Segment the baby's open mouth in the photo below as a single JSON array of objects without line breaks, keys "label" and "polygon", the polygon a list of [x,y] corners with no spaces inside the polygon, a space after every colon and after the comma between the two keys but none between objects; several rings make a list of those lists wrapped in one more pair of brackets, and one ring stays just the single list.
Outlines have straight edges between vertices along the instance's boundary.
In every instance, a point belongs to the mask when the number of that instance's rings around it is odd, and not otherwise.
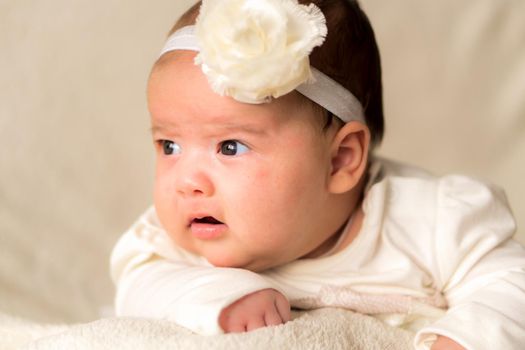
[{"label": "baby's open mouth", "polygon": [[227,225],[222,222],[211,216],[204,216],[200,217],[194,217],[190,222],[189,228],[192,234],[196,239],[203,240],[211,240],[218,239],[224,235],[227,230]]},{"label": "baby's open mouth", "polygon": [[222,222],[210,216],[205,216],[207,217],[197,218],[193,219],[192,223],[206,224],[210,224],[215,225],[223,224]]}]

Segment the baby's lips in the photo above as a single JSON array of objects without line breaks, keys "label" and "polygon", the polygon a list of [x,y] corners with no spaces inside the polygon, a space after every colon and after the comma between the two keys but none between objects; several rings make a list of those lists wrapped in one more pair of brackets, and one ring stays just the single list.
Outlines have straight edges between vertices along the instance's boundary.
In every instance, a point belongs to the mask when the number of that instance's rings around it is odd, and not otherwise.
[{"label": "baby's lips", "polygon": [[189,227],[193,236],[197,239],[205,241],[208,240],[214,240],[219,238],[223,236],[227,230],[227,225],[223,224],[222,222],[211,216],[197,216],[192,219],[190,223]]},{"label": "baby's lips", "polygon": [[206,216],[202,217],[197,217],[192,220],[192,222],[207,224],[222,224],[224,223],[211,216]]},{"label": "baby's lips", "polygon": [[224,224],[223,222],[219,220],[215,217],[207,214],[198,214],[196,215],[192,215],[189,220],[188,226],[190,226],[194,223],[205,224]]}]

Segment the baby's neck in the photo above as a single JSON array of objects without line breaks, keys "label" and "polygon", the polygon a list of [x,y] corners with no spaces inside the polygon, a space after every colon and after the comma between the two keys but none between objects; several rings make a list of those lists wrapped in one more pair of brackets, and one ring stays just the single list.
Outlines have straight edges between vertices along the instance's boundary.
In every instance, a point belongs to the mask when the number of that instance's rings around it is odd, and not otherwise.
[{"label": "baby's neck", "polygon": [[346,222],[330,237],[313,251],[302,257],[306,259],[313,259],[328,255],[332,255],[337,253],[349,246],[359,233],[364,219],[364,213],[360,205],[357,205],[351,216],[350,222]]},{"label": "baby's neck", "polygon": [[362,202],[364,198],[364,193],[367,177],[364,175],[354,189],[350,193],[342,194],[336,199],[334,199],[333,206],[327,210],[332,217],[327,221],[334,224],[331,229],[334,233],[327,238],[324,242],[312,251],[301,258],[318,258],[327,254],[332,255],[346,248],[358,235],[364,219],[364,213],[362,209]]}]

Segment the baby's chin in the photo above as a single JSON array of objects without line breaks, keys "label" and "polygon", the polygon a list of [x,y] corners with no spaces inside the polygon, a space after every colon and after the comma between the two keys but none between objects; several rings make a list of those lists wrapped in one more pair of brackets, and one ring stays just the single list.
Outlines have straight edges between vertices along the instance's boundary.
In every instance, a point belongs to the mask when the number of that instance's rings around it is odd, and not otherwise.
[{"label": "baby's chin", "polygon": [[235,257],[231,257],[222,255],[224,256],[212,257],[206,257],[209,263],[216,267],[225,268],[238,268],[248,270],[255,272],[260,272],[278,266],[275,264],[275,260],[271,261],[263,259],[244,257],[245,258]]}]

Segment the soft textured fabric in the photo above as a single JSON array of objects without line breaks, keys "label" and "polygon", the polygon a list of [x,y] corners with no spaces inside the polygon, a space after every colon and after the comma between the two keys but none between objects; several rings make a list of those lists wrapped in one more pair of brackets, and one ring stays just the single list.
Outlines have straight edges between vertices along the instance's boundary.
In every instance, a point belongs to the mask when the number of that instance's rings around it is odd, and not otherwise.
[{"label": "soft textured fabric", "polygon": [[[217,318],[223,308],[244,296],[261,289],[272,288],[279,290],[288,298],[293,306],[307,309],[328,306],[346,308],[363,313],[380,315],[395,324],[407,326],[406,321],[418,318],[420,330],[414,341],[418,349],[428,349],[437,334],[446,335],[470,349],[492,349],[504,345],[504,349],[518,349],[525,341],[525,250],[511,238],[515,231],[515,224],[502,191],[467,177],[453,175],[437,178],[417,169],[380,159],[371,168],[375,174],[363,202],[365,217],[361,230],[353,242],[342,251],[317,259],[298,260],[259,274],[242,269],[214,268],[203,258],[184,251],[173,243],[159,224],[154,209],[148,210],[117,244],[112,257],[112,275],[118,286],[116,305],[118,315],[148,317],[171,320],[198,333],[207,334],[221,333]],[[393,314],[406,316],[397,319],[387,316]]]},{"label": "soft textured fabric", "polygon": [[409,348],[413,334],[408,331],[391,327],[371,317],[365,316],[341,309],[322,309],[309,312],[294,313],[293,320],[285,325],[260,329],[249,333],[208,336],[201,336],[190,332],[172,322],[146,319],[120,318],[101,319],[91,323],[72,325],[42,325],[0,315],[0,350],[119,350],[200,350],[204,349],[219,350],[251,349],[256,350],[281,349],[322,350],[405,350]]}]

